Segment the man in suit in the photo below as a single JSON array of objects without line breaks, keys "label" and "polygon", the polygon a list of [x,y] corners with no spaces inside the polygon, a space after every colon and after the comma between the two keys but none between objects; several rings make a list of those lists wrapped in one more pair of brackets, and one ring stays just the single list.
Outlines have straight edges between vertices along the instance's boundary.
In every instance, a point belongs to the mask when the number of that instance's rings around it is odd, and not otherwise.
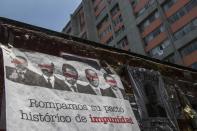
[{"label": "man in suit", "polygon": [[79,88],[79,92],[89,94],[98,95],[102,95],[99,87],[99,79],[97,74],[94,70],[90,69],[86,69],[85,71],[86,77],[89,83],[88,85],[83,87]]},{"label": "man in suit", "polygon": [[102,94],[103,96],[107,96],[117,98],[124,99],[124,98],[126,95],[125,91],[122,89],[118,87],[117,88],[117,83],[116,81],[112,76],[108,74],[104,74],[104,78],[106,82],[109,86],[109,88],[105,89],[102,90]]},{"label": "man in suit", "polygon": [[42,64],[38,64],[38,66],[41,70],[42,71],[42,75],[38,77],[37,78],[37,86],[45,87],[53,89],[64,90],[65,90],[69,91],[69,89],[67,85],[65,84],[63,80],[61,80],[54,75],[54,73],[55,67],[53,63],[44,63]]},{"label": "man in suit", "polygon": [[78,73],[77,71],[72,65],[68,64],[63,64],[62,69],[63,76],[65,77],[65,81],[64,82],[68,87],[70,91],[75,92],[79,92],[78,90],[78,86],[79,87],[81,86],[77,84],[78,77]]},{"label": "man in suit", "polygon": [[17,56],[10,62],[13,63],[15,66],[15,68],[7,66],[6,67],[6,78],[14,82],[15,82],[28,85],[34,85],[35,83],[34,79],[38,76],[38,74],[28,69],[28,62],[26,58],[21,56]]}]

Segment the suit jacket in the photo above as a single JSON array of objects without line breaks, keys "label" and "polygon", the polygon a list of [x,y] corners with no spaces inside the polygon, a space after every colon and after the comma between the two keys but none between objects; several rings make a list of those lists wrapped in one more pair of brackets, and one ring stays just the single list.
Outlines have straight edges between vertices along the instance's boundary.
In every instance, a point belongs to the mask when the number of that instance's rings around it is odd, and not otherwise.
[{"label": "suit jacket", "polygon": [[22,75],[18,73],[16,68],[6,66],[6,78],[14,82],[15,82],[28,85],[35,85],[36,81],[35,82],[36,78],[40,75],[28,69],[26,69],[26,70],[23,76],[24,76],[23,78],[19,75]]},{"label": "suit jacket", "polygon": [[78,88],[78,92],[81,93],[90,94],[97,95],[90,85],[85,86],[79,85]]},{"label": "suit jacket", "polygon": [[[110,86],[109,88],[101,90],[101,92],[103,96],[107,96],[116,98],[116,96]],[[126,94],[124,90],[120,88],[119,89],[122,94],[124,99],[126,99]]]},{"label": "suit jacket", "polygon": [[45,79],[43,75],[40,75],[40,76],[36,78],[36,82],[37,80],[36,85],[37,86],[39,86],[53,89],[64,90],[71,91],[68,86],[69,85],[65,85],[67,84],[62,80],[61,80],[55,76],[54,77],[54,87],[51,87],[51,86]]},{"label": "suit jacket", "polygon": [[71,91],[71,90],[68,85],[63,81],[65,80],[61,80],[56,77],[55,76],[54,88],[60,90],[62,90]]}]

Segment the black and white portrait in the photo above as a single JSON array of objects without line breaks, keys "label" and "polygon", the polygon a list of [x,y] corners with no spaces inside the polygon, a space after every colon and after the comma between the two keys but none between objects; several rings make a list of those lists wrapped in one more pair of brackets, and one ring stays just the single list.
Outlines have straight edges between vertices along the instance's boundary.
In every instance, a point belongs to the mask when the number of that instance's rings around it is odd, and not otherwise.
[{"label": "black and white portrait", "polygon": [[79,92],[88,94],[101,95],[102,95],[99,87],[99,78],[97,74],[94,70],[90,69],[85,69],[85,75],[89,83],[87,83],[89,84],[83,87],[79,88]]},{"label": "black and white portrait", "polygon": [[64,81],[56,77],[54,73],[55,67],[55,65],[51,62],[47,62],[39,64],[38,65],[38,66],[42,73],[39,77],[36,78],[37,84],[36,82],[36,86],[46,87],[48,88],[57,89],[64,90],[68,90],[65,84],[64,85]]},{"label": "black and white portrait", "polygon": [[105,80],[105,81],[108,85],[108,88],[107,88],[103,90],[102,91],[103,96],[108,96],[116,98],[124,99],[125,93],[125,91],[117,86],[117,80],[116,82],[115,78],[108,74],[104,74],[103,76]]},{"label": "black and white portrait", "polygon": [[78,89],[80,85],[77,84],[78,77],[78,73],[77,71],[72,65],[68,64],[63,64],[62,68],[62,72],[64,77],[64,82],[68,88],[70,92],[71,91],[74,92],[78,92]]},{"label": "black and white portrait", "polygon": [[21,83],[21,84],[34,85],[35,83],[34,79],[38,76],[38,74],[28,69],[28,62],[26,58],[22,56],[16,56],[16,57],[11,59],[11,63],[15,66],[14,67],[6,66],[6,78],[14,82]]}]

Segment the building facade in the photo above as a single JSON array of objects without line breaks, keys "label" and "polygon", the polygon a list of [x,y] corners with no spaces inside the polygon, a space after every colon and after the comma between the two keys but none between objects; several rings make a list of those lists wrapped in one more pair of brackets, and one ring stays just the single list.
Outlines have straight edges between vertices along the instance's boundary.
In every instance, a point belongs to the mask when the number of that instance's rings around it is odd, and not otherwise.
[{"label": "building facade", "polygon": [[63,30],[63,34],[64,33],[72,35],[118,48],[129,51],[144,55],[147,55],[154,58],[190,67],[197,69],[197,4],[197,0],[82,0],[82,2],[71,16],[71,20],[67,24]]}]

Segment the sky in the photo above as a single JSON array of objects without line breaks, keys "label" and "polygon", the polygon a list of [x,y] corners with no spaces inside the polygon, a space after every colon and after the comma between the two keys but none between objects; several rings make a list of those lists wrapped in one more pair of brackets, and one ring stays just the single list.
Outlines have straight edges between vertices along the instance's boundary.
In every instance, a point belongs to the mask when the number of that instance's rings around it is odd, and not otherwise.
[{"label": "sky", "polygon": [[63,28],[69,20],[70,18],[70,14],[72,14],[79,4],[80,4],[81,0],[0,0],[0,17],[4,17],[22,22],[41,27],[56,31],[61,32]]}]

